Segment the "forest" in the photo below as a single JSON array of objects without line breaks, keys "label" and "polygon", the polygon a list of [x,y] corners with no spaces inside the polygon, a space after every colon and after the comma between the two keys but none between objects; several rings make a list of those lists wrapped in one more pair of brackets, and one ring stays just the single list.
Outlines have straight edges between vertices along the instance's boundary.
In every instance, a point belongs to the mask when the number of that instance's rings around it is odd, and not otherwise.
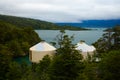
[{"label": "forest", "polygon": [[[106,32],[98,41],[93,44],[97,49],[97,53],[96,53],[91,57],[89,56],[84,60],[82,55],[78,52],[80,51],[75,50],[75,46],[72,42],[74,38],[74,36],[70,36],[66,35],[64,30],[59,31],[61,32],[60,36],[62,38],[58,40],[57,44],[61,45],[60,46],[57,50],[55,56],[51,57],[47,55],[37,64],[36,63],[32,63],[31,65],[24,62],[20,64],[20,63],[15,62],[13,59],[14,57],[28,55],[25,53],[29,53],[29,47],[41,41],[41,40],[32,28],[28,27],[20,28],[15,25],[6,22],[0,21],[0,69],[0,80],[119,80],[120,78],[120,30],[120,26],[115,26],[114,28],[106,30]],[[99,62],[96,62],[96,57],[101,59],[100,60]]]},{"label": "forest", "polygon": [[8,23],[1,21],[0,22],[0,38],[1,36],[0,41],[0,47],[1,51],[0,49],[1,53],[2,53],[2,49],[4,53],[4,49],[6,53],[5,55],[10,55],[8,56],[12,55],[10,56],[14,57],[27,55],[25,54],[28,53],[29,47],[41,41],[41,40],[37,34],[33,29],[29,27],[21,28],[16,27],[16,26],[9,23]]},{"label": "forest", "polygon": [[89,30],[87,29],[79,27],[69,26],[64,25],[66,26],[60,26],[54,23],[43,21],[35,19],[20,17],[12,16],[4,15],[0,15],[0,21],[2,21],[15,25],[17,27],[22,27],[20,28],[28,27],[32,27],[33,29],[46,30],[59,30],[63,29],[68,30]]}]

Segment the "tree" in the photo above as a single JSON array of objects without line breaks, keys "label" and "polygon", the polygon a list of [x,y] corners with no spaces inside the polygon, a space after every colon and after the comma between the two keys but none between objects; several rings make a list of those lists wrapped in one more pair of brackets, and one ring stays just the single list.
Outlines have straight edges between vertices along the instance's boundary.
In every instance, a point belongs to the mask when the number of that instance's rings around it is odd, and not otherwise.
[{"label": "tree", "polygon": [[[32,71],[31,66],[24,62],[21,64],[20,64],[16,62],[11,62],[9,63],[8,72],[4,75],[6,75],[6,79],[3,80],[32,80],[36,79],[37,80],[34,75]],[[34,77],[34,78],[33,79],[33,77]]]},{"label": "tree", "polygon": [[66,33],[62,33],[62,36],[60,40],[59,38],[60,42],[59,40],[61,46],[60,47],[57,51],[57,53],[54,57],[51,64],[49,73],[50,77],[50,80],[75,80],[81,75],[79,74],[83,72],[82,71],[84,67],[82,60],[81,62],[82,58],[81,54],[79,54],[79,52],[75,50],[75,46],[72,44],[72,40],[70,40],[74,37],[67,37],[69,36],[64,34]]},{"label": "tree", "polygon": [[103,35],[98,41],[94,43],[94,45],[97,49],[98,52],[102,53],[112,50],[117,49],[115,50],[119,50],[120,46],[120,26],[116,26],[111,29],[107,29],[105,34],[103,34]]},{"label": "tree", "polygon": [[15,62],[11,62],[9,65],[8,71],[6,75],[7,80],[20,80],[21,78],[24,74],[25,73],[21,73],[23,72],[20,70],[22,70],[20,65],[19,64]]},{"label": "tree", "polygon": [[49,80],[49,76],[48,73],[49,67],[51,63],[51,59],[49,55],[48,55],[44,56],[44,57],[39,63],[38,65],[37,63],[36,72],[37,74],[39,79],[42,80]]},{"label": "tree", "polygon": [[41,40],[35,31],[31,28],[19,28],[12,24],[2,21],[0,21],[0,37],[2,37],[0,40],[0,44],[4,45],[4,46],[8,47],[9,51],[9,52],[13,54],[12,56],[14,57],[23,56],[27,54],[28,54],[29,47],[39,42],[40,40],[41,42]]},{"label": "tree", "polygon": [[96,56],[89,56],[87,57],[89,58],[84,60],[85,67],[83,73],[83,78],[85,78],[81,80],[99,80],[98,73],[98,64],[100,63],[96,62],[95,63]]},{"label": "tree", "polygon": [[5,80],[6,78],[6,76],[5,76],[8,71],[9,65],[9,64],[12,60],[12,55],[9,51],[8,47],[5,46],[0,44],[0,80]]},{"label": "tree", "polygon": [[120,26],[118,25],[119,26],[115,26],[113,29],[114,32],[112,36],[114,41],[114,43],[113,48],[118,49],[119,49],[120,45]]},{"label": "tree", "polygon": [[103,57],[100,62],[99,69],[99,75],[100,73],[99,77],[102,79],[100,80],[119,80],[120,78],[120,74],[119,76],[120,72],[120,51],[119,50],[117,51],[110,51],[110,52],[103,55]]},{"label": "tree", "polygon": [[63,35],[64,37],[65,31],[64,30],[60,30],[60,34],[56,36],[56,39],[57,43],[53,43],[52,41],[52,43],[56,45],[60,48],[62,47]]}]

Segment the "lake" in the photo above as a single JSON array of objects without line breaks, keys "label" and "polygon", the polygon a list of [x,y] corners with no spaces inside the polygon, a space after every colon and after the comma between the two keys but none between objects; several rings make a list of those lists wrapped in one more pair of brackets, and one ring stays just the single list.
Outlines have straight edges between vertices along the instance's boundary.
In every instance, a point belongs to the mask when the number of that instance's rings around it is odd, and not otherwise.
[{"label": "lake", "polygon": [[[74,39],[73,44],[77,44],[80,40],[84,40],[86,43],[90,45],[99,39],[103,34],[104,33],[106,32],[102,31],[106,29],[107,28],[91,28],[94,30],[90,30],[78,31],[73,31],[67,30],[65,31],[67,35],[71,36],[74,35]],[[46,41],[47,42],[55,42],[55,39],[58,34],[60,34],[59,30],[35,30],[38,34],[40,38]],[[23,61],[29,64],[31,64],[31,62],[29,60],[29,56],[24,56],[26,57],[20,57],[15,59],[15,61],[19,62],[17,63],[22,63]]]},{"label": "lake", "polygon": [[[79,31],[75,31],[67,30],[65,31],[67,35],[71,36],[74,35],[74,39],[73,44],[75,44],[79,42],[80,40],[84,40],[86,43],[90,45],[91,44],[98,40],[102,35],[104,33],[103,30],[107,29],[105,28],[91,28],[94,30],[89,30]],[[38,34],[40,38],[46,41],[47,42],[52,42],[57,41],[55,39],[58,34],[60,34],[59,30],[35,30]]]}]

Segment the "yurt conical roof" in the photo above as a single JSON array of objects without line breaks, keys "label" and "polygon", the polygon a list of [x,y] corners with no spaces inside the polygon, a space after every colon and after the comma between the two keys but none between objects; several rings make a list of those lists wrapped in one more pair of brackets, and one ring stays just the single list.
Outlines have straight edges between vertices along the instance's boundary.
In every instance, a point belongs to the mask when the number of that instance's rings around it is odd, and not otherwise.
[{"label": "yurt conical roof", "polygon": [[44,41],[41,42],[31,47],[30,50],[35,51],[52,51],[57,49],[46,42]]},{"label": "yurt conical roof", "polygon": [[92,52],[96,50],[94,46],[90,46],[88,45],[84,42],[79,42],[78,44],[77,42],[76,49],[77,50],[79,50],[83,52]]}]

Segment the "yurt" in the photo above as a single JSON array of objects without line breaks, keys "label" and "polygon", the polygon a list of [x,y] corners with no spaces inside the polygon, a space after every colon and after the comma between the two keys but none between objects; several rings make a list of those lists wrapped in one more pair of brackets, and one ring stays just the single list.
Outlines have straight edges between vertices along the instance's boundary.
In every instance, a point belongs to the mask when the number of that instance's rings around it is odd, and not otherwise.
[{"label": "yurt", "polygon": [[46,42],[44,41],[41,42],[33,46],[28,50],[30,50],[29,57],[30,61],[34,63],[38,63],[41,59],[42,61],[42,58],[46,55],[50,55],[51,57],[54,53],[55,55],[56,50],[57,49]]},{"label": "yurt", "polygon": [[78,44],[77,42],[76,49],[77,50],[79,50],[83,56],[83,58],[86,58],[88,54],[91,55],[93,55],[96,50],[97,49],[93,46],[88,45],[84,42],[79,42]]}]

